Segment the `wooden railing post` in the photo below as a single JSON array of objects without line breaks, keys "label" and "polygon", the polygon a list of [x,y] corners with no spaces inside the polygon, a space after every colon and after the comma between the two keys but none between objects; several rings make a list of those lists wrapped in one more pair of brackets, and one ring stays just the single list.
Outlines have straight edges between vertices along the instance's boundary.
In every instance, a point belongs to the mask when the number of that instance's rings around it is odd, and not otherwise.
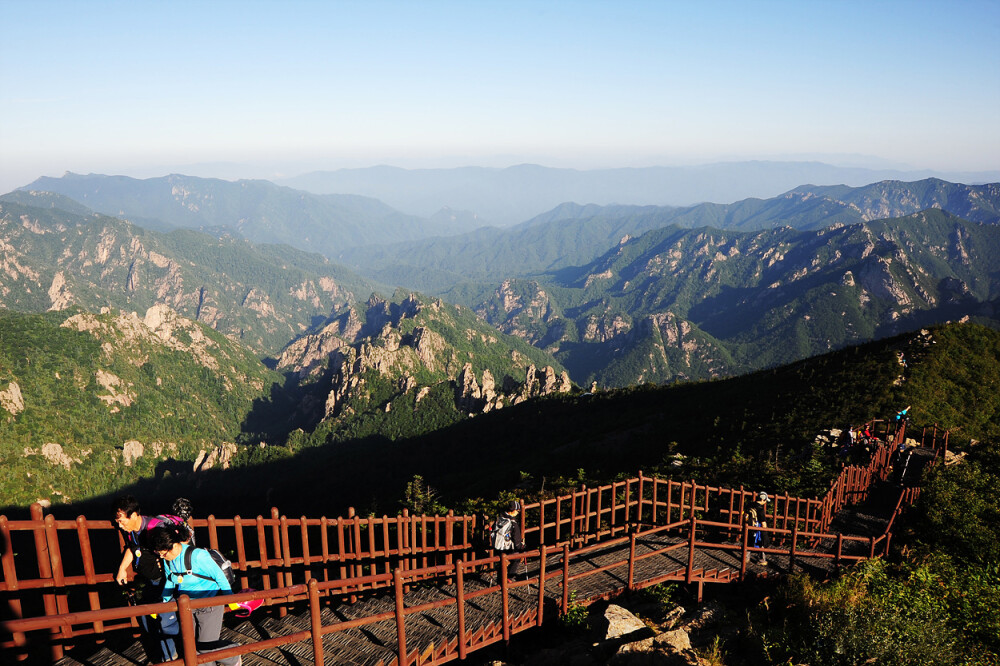
[{"label": "wooden railing post", "polygon": [[[86,518],[81,515],[76,518],[78,538],[87,586],[91,589],[88,592],[89,605],[91,610],[100,610],[100,601],[96,586],[97,582],[96,575],[96,569],[93,561],[92,550]],[[93,625],[94,631],[100,634],[104,632],[103,621],[95,621]]]},{"label": "wooden railing post", "polygon": [[538,542],[540,547],[544,547],[545,543],[544,535],[545,533],[545,501],[543,497],[539,503],[539,533]]},{"label": "wooden railing post", "polygon": [[307,519],[306,515],[301,515],[300,520],[300,533],[302,553],[305,580],[308,585],[308,581],[314,579],[310,565],[312,560],[310,552]]},{"label": "wooden railing post", "polygon": [[640,530],[641,529],[644,497],[644,479],[642,469],[639,473],[638,483],[636,516],[635,521]]},{"label": "wooden railing post", "polygon": [[241,517],[237,514],[234,518],[234,531],[237,559],[240,575],[240,585],[241,589],[247,589],[249,586],[249,580],[246,574],[247,568],[247,561],[242,523]]},{"label": "wooden railing post", "polygon": [[[280,526],[282,569],[282,573],[278,575],[281,586],[292,586],[291,565],[291,559],[288,520],[286,516],[281,516],[279,520]],[[291,601],[287,596],[285,601]],[[281,609],[285,609],[285,605],[282,605]]]},{"label": "wooden railing post", "polygon": [[636,532],[634,531],[630,534],[629,547],[628,574],[627,583],[627,589],[631,591],[634,587],[635,559],[636,536]]},{"label": "wooden railing post", "polygon": [[[0,562],[2,562],[3,579],[7,586],[8,594],[17,592],[19,588],[14,559],[13,547],[10,530],[6,516],[0,515]],[[19,619],[23,616],[21,602],[15,593],[9,597],[8,604],[11,613],[12,619]],[[26,644],[26,636],[24,632],[14,632],[12,636],[15,648],[20,648]],[[18,653],[17,658],[21,662],[27,658],[27,654]]]},{"label": "wooden railing post", "polygon": [[218,550],[218,536],[216,519],[213,513],[207,517],[207,523],[209,534],[209,547]]},{"label": "wooden railing post", "polygon": [[739,508],[739,523],[736,524],[741,524],[743,521],[743,517],[745,506],[745,489],[743,485],[741,485],[739,491],[740,495]]},{"label": "wooden railing post", "polygon": [[626,526],[630,523],[631,510],[630,512],[631,496],[631,490],[632,480],[628,478],[624,483],[624,517],[622,525]]},{"label": "wooden railing post", "polygon": [[[262,584],[264,591],[269,591],[272,587],[269,572],[269,566],[267,550],[267,541],[263,515],[258,515],[256,519],[256,535],[257,535],[260,564],[262,571]],[[273,600],[267,596],[266,604],[269,606],[273,604]]]},{"label": "wooden railing post", "polygon": [[505,643],[509,643],[511,634],[509,611],[509,594],[507,573],[508,561],[509,561],[507,551],[501,551],[500,568],[500,578],[502,602],[502,618],[503,638]]},{"label": "wooden railing post", "polygon": [[404,599],[402,575],[401,569],[398,566],[394,571],[395,609],[395,619],[397,627],[397,638],[398,660],[397,662],[399,666],[408,666],[408,657],[406,648],[405,615]]},{"label": "wooden railing post", "polygon": [[445,523],[446,526],[445,531],[445,564],[450,565],[453,563],[454,559],[452,550],[454,543],[454,531],[455,519],[453,510],[449,510],[447,513]]},{"label": "wooden railing post", "polygon": [[740,565],[740,580],[744,579],[746,571],[748,558],[748,554],[747,550],[748,546],[748,539],[749,529],[748,525],[745,521],[742,526]]},{"label": "wooden railing post", "polygon": [[563,543],[562,566],[562,615],[564,616],[568,613],[569,607],[569,547],[568,543]]},{"label": "wooden railing post", "polygon": [[571,499],[571,519],[570,540],[574,539],[577,533],[577,502],[578,492],[574,490]]},{"label": "wooden railing post", "polygon": [[465,562],[464,558],[456,563],[456,593],[458,621],[458,650],[460,660],[464,660],[467,654],[466,635],[465,600],[464,585],[464,566]]},{"label": "wooden railing post", "polygon": [[686,576],[687,585],[691,583],[693,579],[693,570],[695,545],[696,519],[692,516],[690,520],[689,555]]},{"label": "wooden railing post", "polygon": [[[271,507],[272,529],[272,551],[276,558],[283,563],[283,556],[284,550],[282,541],[281,524],[281,517],[277,507]],[[278,588],[286,586],[285,568],[280,566],[275,575],[276,585]],[[280,604],[278,610],[279,617],[283,617],[287,615],[287,604]]]},{"label": "wooden railing post", "polygon": [[562,519],[562,505],[563,499],[561,495],[556,498],[555,515],[555,543],[558,544],[562,539],[562,529],[561,525]]},{"label": "wooden railing post", "polygon": [[[696,503],[697,485],[695,479],[692,479],[691,482],[690,511],[690,517],[693,519],[695,516],[696,507]],[[684,515],[680,515],[679,518],[682,519]],[[706,502],[707,500],[707,488],[706,490]]]},{"label": "wooden railing post", "polygon": [[322,639],[322,630],[320,605],[318,587],[318,583],[314,578],[310,578],[308,582],[308,592],[310,612],[310,624],[313,646],[313,654],[314,664],[320,665],[324,663],[324,647]]},{"label": "wooden railing post", "polygon": [[545,595],[545,586],[546,566],[547,554],[545,544],[540,546],[538,593],[537,626],[542,626],[543,620],[543,614]]},{"label": "wooden railing post", "polygon": [[[347,551],[345,541],[344,518],[340,515],[336,520],[337,548],[337,557],[339,564],[339,575],[340,581],[348,578],[346,563]],[[399,540],[399,531],[397,528],[397,549],[401,554],[401,540]],[[387,561],[388,559],[388,545],[387,547]],[[399,524],[397,516],[397,525]]]},{"label": "wooden railing post", "polygon": [[[660,479],[654,477],[652,480],[653,489],[652,487],[651,520],[651,524],[656,525],[658,521],[658,488],[660,481]],[[672,482],[668,480],[667,482],[668,492],[669,493]],[[667,509],[667,520],[669,521],[670,508],[668,504]]]},{"label": "wooden railing post", "polygon": [[[34,502],[30,507],[31,520],[42,524],[32,530],[33,534],[39,577],[43,579],[52,579],[52,570],[50,556],[45,530],[45,519],[42,506]],[[63,649],[56,639],[60,629],[54,627],[50,630],[52,662],[55,662],[63,658]],[[58,614],[56,598],[54,594],[44,594],[43,599],[43,605],[46,616],[50,616]]]},{"label": "wooden railing post", "polygon": [[196,640],[193,616],[188,595],[184,594],[179,597],[177,601],[178,607],[177,611],[180,628],[182,656],[185,666],[197,666],[197,657]]}]

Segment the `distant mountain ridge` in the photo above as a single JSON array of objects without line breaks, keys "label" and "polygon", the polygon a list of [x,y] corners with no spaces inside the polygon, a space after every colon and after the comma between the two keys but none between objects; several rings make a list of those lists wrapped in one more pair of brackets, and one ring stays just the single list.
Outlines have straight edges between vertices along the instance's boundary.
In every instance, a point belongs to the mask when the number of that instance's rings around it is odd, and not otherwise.
[{"label": "distant mountain ridge", "polygon": [[[460,236],[344,250],[338,256],[379,281],[431,293],[475,309],[494,326],[554,354],[578,383],[614,386],[722,376],[789,361],[955,315],[993,319],[991,289],[1000,196],[997,184],[971,186],[932,179],[911,183],[888,181],[859,188],[803,186],[773,199],[680,208],[564,204],[536,219],[507,230],[488,228]],[[299,314],[294,328],[275,329],[270,313],[257,309],[256,325],[287,341],[309,328]],[[31,288],[36,309],[67,289],[53,277]],[[199,294],[186,295],[194,319],[218,309]],[[37,218],[55,215],[56,199],[21,191],[8,197],[34,197],[48,206]],[[21,238],[42,241],[12,214],[9,226]],[[902,211],[921,211],[893,221],[887,236],[877,217]],[[947,212],[953,208],[980,222],[972,224]],[[128,287],[130,271],[121,265],[119,283]],[[198,253],[206,249],[187,241],[183,251]],[[282,298],[300,292],[285,284]],[[690,230],[678,223],[707,225]],[[170,235],[180,240],[189,230]]]},{"label": "distant mountain ridge", "polygon": [[60,178],[42,177],[19,191],[42,191],[60,194],[103,214],[122,217],[152,229],[188,228],[209,230],[226,229],[256,243],[282,243],[331,256],[340,249],[356,245],[415,239],[467,229],[468,219],[438,215],[433,221],[402,213],[377,200],[357,195],[318,195],[276,185],[268,181],[228,181],[175,175],[141,180],[120,176],[67,174]]},{"label": "distant mountain ridge", "polygon": [[463,167],[448,169],[405,169],[387,166],[315,172],[277,181],[284,185],[320,194],[353,193],[376,198],[400,210],[427,217],[444,206],[476,212],[483,223],[504,227],[527,220],[568,201],[599,205],[622,204],[688,207],[703,202],[731,202],[745,199],[774,197],[804,184],[861,186],[883,180],[912,181],[935,177],[954,182],[980,183],[1000,181],[1000,172],[956,173],[839,167],[819,162],[753,161],[674,167],[646,167],[579,170],[525,164],[503,168]]},{"label": "distant mountain ridge", "polygon": [[[375,279],[433,293],[471,305],[469,298],[481,293],[481,284],[559,270],[585,264],[618,244],[622,239],[672,225],[687,228],[707,227],[750,231],[782,226],[813,230],[834,224],[851,224],[912,214],[927,209],[939,208],[970,221],[991,224],[1000,223],[1000,183],[977,186],[949,183],[934,178],[910,183],[886,181],[857,188],[802,186],[769,200],[750,199],[729,204],[707,203],[685,208],[653,206],[602,206],[565,203],[531,220],[504,230],[487,228],[460,235],[403,243],[346,249],[338,255],[338,259]],[[457,288],[467,281],[479,286]]]}]

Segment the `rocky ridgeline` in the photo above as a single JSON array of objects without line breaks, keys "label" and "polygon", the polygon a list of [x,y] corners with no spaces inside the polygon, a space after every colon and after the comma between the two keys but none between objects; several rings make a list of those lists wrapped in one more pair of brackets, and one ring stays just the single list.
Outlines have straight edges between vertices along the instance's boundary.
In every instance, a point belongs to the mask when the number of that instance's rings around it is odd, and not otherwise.
[{"label": "rocky ridgeline", "polygon": [[[458,330],[458,337],[470,342],[470,349],[458,348],[428,324],[437,322],[456,327],[456,308],[437,300],[425,303],[412,294],[397,304],[374,296],[367,303],[363,319],[352,309],[336,314],[317,332],[300,338],[289,345],[278,359],[278,369],[297,373],[301,380],[314,376],[319,382],[327,382],[322,419],[343,415],[350,397],[364,391],[372,375],[389,379],[400,395],[415,391],[417,404],[428,393],[432,384],[442,381],[454,381],[456,407],[468,414],[482,413],[544,395],[569,391],[573,386],[565,370],[558,376],[554,367],[546,366],[539,370],[535,364],[499,339],[497,332],[486,326]],[[497,356],[509,358],[511,368],[523,369],[525,381],[518,381],[507,373],[499,383],[488,367],[477,376],[473,368],[476,353],[471,346],[473,342],[489,349]]]},{"label": "rocky ridgeline", "polygon": [[547,366],[538,371],[534,365],[529,365],[526,371],[526,379],[522,384],[509,376],[505,377],[501,392],[496,390],[494,378],[488,369],[483,371],[481,385],[477,382],[471,363],[466,363],[456,382],[456,403],[462,411],[470,414],[484,413],[501,408],[506,404],[515,405],[532,398],[558,393],[568,393],[572,388],[572,384],[566,371],[557,376],[552,366]]}]

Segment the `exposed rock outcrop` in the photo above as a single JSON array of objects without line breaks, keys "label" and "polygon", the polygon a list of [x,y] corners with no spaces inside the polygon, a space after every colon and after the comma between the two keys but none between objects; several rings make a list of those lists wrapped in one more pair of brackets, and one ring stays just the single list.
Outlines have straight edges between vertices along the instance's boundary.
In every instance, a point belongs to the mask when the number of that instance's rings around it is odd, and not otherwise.
[{"label": "exposed rock outcrop", "polygon": [[25,406],[24,400],[19,386],[16,382],[10,381],[6,390],[0,391],[0,407],[15,417],[24,410]]},{"label": "exposed rock outcrop", "polygon": [[132,465],[137,460],[143,456],[144,452],[144,447],[142,443],[136,440],[129,440],[124,443],[122,455],[123,464],[128,467]]},{"label": "exposed rock outcrop", "polygon": [[193,472],[202,472],[217,466],[224,470],[229,468],[231,464],[233,456],[238,452],[238,446],[234,443],[228,442],[224,442],[207,452],[203,450],[200,451],[193,465]]},{"label": "exposed rock outcrop", "polygon": [[23,454],[25,457],[29,456],[40,455],[51,465],[61,466],[68,470],[70,469],[73,463],[82,464],[84,458],[91,454],[92,450],[88,449],[80,452],[80,456],[75,458],[66,453],[61,445],[57,443],[45,443],[40,449],[36,449],[28,447],[23,450]]}]

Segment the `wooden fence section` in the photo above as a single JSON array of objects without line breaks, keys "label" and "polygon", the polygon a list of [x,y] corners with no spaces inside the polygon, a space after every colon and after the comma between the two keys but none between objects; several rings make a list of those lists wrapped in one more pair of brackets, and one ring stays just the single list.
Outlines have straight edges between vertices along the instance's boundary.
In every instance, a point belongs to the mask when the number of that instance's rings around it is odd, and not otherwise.
[{"label": "wooden fence section", "polygon": [[[486,529],[485,521],[474,516],[432,516],[358,517],[351,512],[346,518],[286,518],[273,508],[271,517],[194,520],[202,544],[207,529],[208,545],[230,553],[238,578],[237,587],[251,585],[283,614],[288,602],[305,599],[306,591],[295,586],[317,580],[319,594],[347,594],[351,599],[364,591],[392,585],[398,572],[407,586],[425,577],[442,574],[436,567],[456,567],[459,561],[474,559],[476,539]],[[0,515],[3,579],[0,592],[14,618],[38,615],[61,616],[98,613],[87,628],[70,621],[47,625],[54,645],[70,643],[73,637],[135,625],[135,614],[107,614],[101,607],[122,605],[113,581],[123,542],[111,521],[56,520],[34,505],[30,521],[9,521]],[[690,545],[692,557],[697,547],[733,541],[742,531],[742,509],[756,492],[743,489],[728,489],[647,477],[634,478],[526,505],[521,518],[530,547],[544,553],[543,545],[579,554],[589,547],[630,538],[621,536],[682,529],[689,524],[693,540],[696,525],[711,526],[715,540]],[[901,428],[886,434],[887,445],[877,448],[868,466],[845,466],[822,500],[775,495],[769,524],[777,542],[775,552],[802,552],[804,541],[838,540],[838,562],[843,541],[852,538],[826,534],[833,515],[846,505],[863,501],[872,483],[889,475],[893,453],[906,432]],[[15,649],[24,643],[22,632],[14,632],[0,646]],[[931,433],[929,446],[941,451],[947,444],[947,432],[940,443],[936,426]],[[690,567],[683,579],[702,580]],[[897,508],[916,498],[912,492]],[[927,446],[927,428],[921,442]],[[871,544],[870,557],[878,544]]]},{"label": "wooden fence section", "polygon": [[[312,578],[308,583],[211,599],[191,600],[185,596],[174,602],[57,615],[9,622],[8,629],[23,637],[28,632],[102,623],[108,626],[154,612],[178,611],[181,622],[181,638],[186,650],[178,662],[187,665],[309,641],[314,664],[324,663],[324,636],[391,621],[396,639],[395,657],[385,664],[441,664],[542,623],[547,599],[563,614],[574,604],[670,580],[695,583],[739,581],[747,574],[747,554],[762,550],[749,546],[749,526],[742,526],[736,539],[725,538],[731,524],[688,518],[571,550],[569,542],[532,551],[404,571],[400,566],[390,574],[382,573],[322,583]],[[194,627],[190,612],[199,608],[252,599],[265,599],[276,603],[298,598],[308,600],[309,630],[294,631],[204,655],[194,652]],[[788,571],[799,561],[818,559],[842,563],[854,562],[886,552],[889,540],[803,532],[773,528],[766,530],[787,540],[788,546],[765,549],[772,559],[788,556]],[[392,586],[392,603],[382,612],[347,620],[324,622],[320,598],[332,596],[345,599],[361,588],[370,591]],[[440,633],[429,645],[407,642],[407,617],[451,607],[449,618],[455,622],[438,622]],[[405,590],[409,584],[431,580],[453,582],[455,593],[431,602],[407,604]],[[466,627],[466,604],[490,595],[500,595],[499,613],[485,625]],[[500,579],[496,585],[467,588],[465,576],[495,567],[499,560]],[[528,580],[507,580],[507,562],[520,560],[537,562]],[[514,609],[511,603],[511,592],[523,588],[534,603]],[[809,547],[819,542],[835,543],[835,548]],[[716,564],[713,568],[704,564],[706,552]],[[603,576],[603,584],[588,583]],[[574,600],[573,592],[585,591]],[[590,559],[602,554],[600,562]],[[62,654],[53,652],[54,661]]]}]

